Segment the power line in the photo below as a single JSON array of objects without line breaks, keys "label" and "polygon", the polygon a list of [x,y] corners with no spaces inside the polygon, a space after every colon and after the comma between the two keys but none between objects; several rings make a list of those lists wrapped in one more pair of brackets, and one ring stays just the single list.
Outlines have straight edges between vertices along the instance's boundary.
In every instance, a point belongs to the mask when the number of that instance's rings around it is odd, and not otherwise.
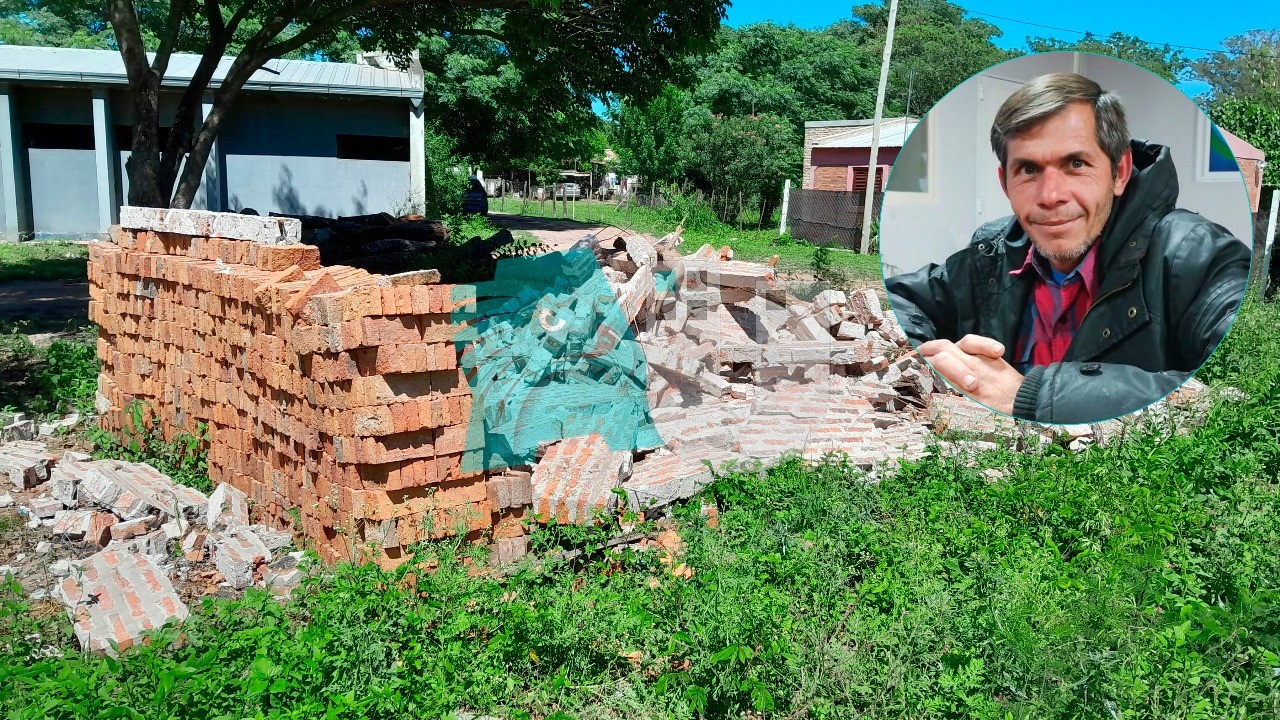
[{"label": "power line", "polygon": [[[970,14],[993,18],[1035,27],[1101,38],[1106,37],[1090,31],[1084,31],[1048,25],[987,13],[965,8]],[[1247,54],[1242,51],[1219,48],[1215,49],[1183,45],[1174,43],[1147,41],[1143,40],[1150,45],[1160,45],[1174,48],[1212,53],[1223,53],[1235,55]],[[1272,53],[1259,53],[1273,57],[1280,57]]]}]

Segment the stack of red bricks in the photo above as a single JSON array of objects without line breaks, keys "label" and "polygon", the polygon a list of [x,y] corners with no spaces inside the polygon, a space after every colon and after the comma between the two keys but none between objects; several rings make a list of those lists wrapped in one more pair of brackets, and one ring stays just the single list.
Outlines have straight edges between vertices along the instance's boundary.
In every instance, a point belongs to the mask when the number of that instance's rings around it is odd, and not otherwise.
[{"label": "stack of red bricks", "polygon": [[439,273],[429,270],[386,277],[343,266],[321,267],[317,247],[301,244],[298,221],[221,213],[125,207],[108,243],[93,244],[90,251],[91,317],[102,328],[97,352],[103,362],[98,401],[102,427],[119,433],[128,429],[131,402],[142,401],[166,438],[206,423],[210,434],[209,471],[214,484],[226,482],[248,494],[254,519],[279,528],[295,524],[328,561],[367,554],[386,565],[406,557],[402,547],[430,536],[476,532],[499,524],[507,538],[524,531],[491,504],[483,476],[461,470],[472,396],[458,366],[450,317],[453,287],[439,284]]}]

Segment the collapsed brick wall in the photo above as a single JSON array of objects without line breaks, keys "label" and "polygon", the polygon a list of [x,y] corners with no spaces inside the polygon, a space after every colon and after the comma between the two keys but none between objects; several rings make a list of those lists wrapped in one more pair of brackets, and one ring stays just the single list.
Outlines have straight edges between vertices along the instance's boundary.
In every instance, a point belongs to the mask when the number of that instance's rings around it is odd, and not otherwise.
[{"label": "collapsed brick wall", "polygon": [[101,427],[120,434],[128,427],[131,402],[142,401],[165,438],[206,425],[210,436],[209,473],[214,484],[226,482],[249,495],[255,520],[279,527],[295,526],[328,562],[365,553],[385,566],[403,559],[405,546],[428,537],[493,528],[495,540],[522,536],[523,508],[497,509],[481,475],[463,473],[461,463],[472,396],[458,366],[450,319],[452,286],[440,284],[434,270],[386,277],[343,266],[321,267],[317,248],[300,243],[297,221],[213,213],[125,208],[108,241],[90,248],[91,319],[99,325],[98,357],[102,360],[98,402]]}]

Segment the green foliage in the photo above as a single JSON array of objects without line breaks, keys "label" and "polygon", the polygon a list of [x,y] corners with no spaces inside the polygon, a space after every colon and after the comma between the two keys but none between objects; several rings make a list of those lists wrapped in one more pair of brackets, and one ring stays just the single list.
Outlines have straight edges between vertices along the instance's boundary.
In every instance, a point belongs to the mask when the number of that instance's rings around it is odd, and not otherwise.
[{"label": "green foliage", "polygon": [[791,125],[782,117],[762,114],[753,116],[718,117],[713,115],[702,115],[691,120],[687,127],[688,139],[682,145],[691,175],[698,186],[710,191],[713,209],[722,220],[736,219],[740,209],[752,207],[759,200],[774,202],[779,198],[785,177],[798,174],[802,159],[799,150],[799,142]]},{"label": "green foliage", "polygon": [[807,30],[792,25],[780,26],[770,22],[758,23],[739,28],[723,27],[717,36],[714,51],[699,68],[698,81],[692,89],[693,102],[718,115],[735,116],[768,113],[786,118],[797,133],[802,132],[804,122],[812,120],[831,120],[869,117],[873,114],[880,56],[864,45],[864,38],[846,21],[825,29]]},{"label": "green foliage", "polygon": [[[451,139],[456,155],[498,173],[527,167],[543,158],[567,159],[592,157],[598,150],[601,119],[591,110],[591,99],[576,86],[554,82],[562,73],[540,66],[521,66],[503,41],[489,36],[464,33],[425,38],[420,48],[427,99],[425,108],[434,126]],[[499,34],[506,25],[499,15],[480,17],[475,29]]]},{"label": "green foliage", "polygon": [[39,3],[20,0],[4,0],[0,5],[0,43],[8,45],[34,45],[77,48],[108,49],[113,47],[113,36],[107,27],[86,8],[82,6],[60,14],[43,8],[50,3]]},{"label": "green foliage", "polygon": [[32,396],[24,408],[38,415],[58,414],[73,410],[86,414],[92,410],[101,364],[96,354],[97,326],[90,325],[80,331],[78,337],[69,340],[57,339],[43,353],[43,362],[28,376],[27,385]]},{"label": "green foliage", "polygon": [[97,325],[82,326],[72,337],[56,339],[46,348],[37,347],[25,334],[25,322],[10,326],[7,333],[0,333],[0,408],[10,408],[40,416],[60,415],[71,410],[87,413],[92,408],[100,364],[96,356]]},{"label": "green foliage", "polygon": [[638,176],[645,184],[674,182],[683,176],[686,161],[680,146],[685,134],[685,118],[689,102],[685,94],[673,86],[666,86],[660,95],[642,106],[624,102],[610,111],[614,125],[614,148],[618,155],[618,174]]},{"label": "green foliage", "polygon": [[426,164],[425,201],[422,211],[426,217],[440,218],[448,214],[458,213],[462,206],[464,195],[469,186],[469,176],[465,169],[468,164],[458,153],[455,142],[445,133],[429,125],[424,132],[424,151]]},{"label": "green foliage", "polygon": [[1280,43],[1280,29],[1258,29],[1227,38],[1222,43],[1224,50],[1210,53],[1191,63],[1193,77],[1209,84],[1210,88],[1205,101],[1212,104],[1222,100],[1234,100],[1253,103],[1262,107],[1274,109],[1280,106]]},{"label": "green foliage", "polygon": [[27,242],[0,243],[0,283],[19,280],[49,280],[72,279],[85,280],[87,276],[88,245],[80,243],[45,241],[29,241]]},{"label": "green foliage", "polygon": [[[992,41],[1003,34],[998,28],[982,19],[967,17],[964,7],[944,0],[903,0],[899,4],[894,37],[893,58],[886,93],[886,102],[891,114],[901,114],[910,89],[912,115],[920,116],[961,82],[977,72],[1020,53],[999,49]],[[874,67],[878,70],[887,32],[889,3],[855,5],[852,14],[861,24],[849,30],[864,36],[864,47],[875,59]]]},{"label": "green foliage", "polygon": [[[458,539],[421,545],[412,561],[392,571],[343,564],[305,584],[283,605],[254,589],[237,601],[207,599],[180,628],[161,630],[117,659],[71,651],[50,657],[33,654],[27,606],[15,586],[0,587],[0,700],[12,717],[446,717],[463,712],[507,717],[633,717],[988,718],[1166,718],[1271,717],[1280,703],[1280,491],[1280,350],[1278,306],[1250,303],[1205,374],[1246,389],[1248,399],[1218,403],[1202,425],[1163,437],[1140,433],[1114,445],[1074,454],[1056,446],[1036,454],[1001,449],[953,456],[934,450],[871,481],[835,456],[812,468],[792,458],[767,471],[749,466],[718,476],[704,495],[719,507],[718,527],[707,527],[696,502],[674,509],[690,578],[674,577],[670,558],[655,549],[590,552],[574,562],[526,563],[502,580],[472,575],[470,564],[484,561]],[[601,540],[587,528],[574,537],[554,528],[534,534],[546,549]],[[68,638],[65,616],[56,612],[44,638]]]},{"label": "green foliage", "polygon": [[[1264,152],[1269,157],[1280,157],[1280,105],[1266,105],[1249,98],[1240,99],[1225,97],[1208,106],[1208,114],[1215,123],[1240,137]],[[1280,163],[1269,163],[1263,170],[1264,185],[1280,186]]]},{"label": "green foliage", "polygon": [[209,479],[207,453],[212,438],[207,423],[199,422],[195,434],[178,430],[167,441],[151,415],[149,405],[135,399],[126,409],[127,417],[126,426],[119,437],[98,427],[89,429],[88,437],[94,444],[93,458],[108,458],[148,463],[178,483],[209,493],[213,488]]},{"label": "green foliage", "polygon": [[1082,38],[1072,41],[1042,37],[1028,38],[1028,45],[1033,52],[1070,51],[1088,52],[1112,56],[1139,65],[1170,82],[1177,82],[1191,64],[1183,50],[1172,48],[1168,45],[1158,46],[1150,44],[1138,37],[1120,32],[1114,32],[1104,38],[1087,32]]}]

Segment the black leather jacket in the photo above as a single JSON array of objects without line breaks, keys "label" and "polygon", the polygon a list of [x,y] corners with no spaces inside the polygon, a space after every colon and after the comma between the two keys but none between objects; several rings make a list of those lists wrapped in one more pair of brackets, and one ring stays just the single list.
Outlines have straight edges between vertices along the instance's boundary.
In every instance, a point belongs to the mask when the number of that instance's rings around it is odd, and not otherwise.
[{"label": "black leather jacket", "polygon": [[[1099,241],[1099,292],[1082,321],[1062,362],[1033,368],[1024,379],[1014,403],[1014,416],[1050,423],[1096,422],[1132,412],[1161,398],[1179,386],[1208,359],[1229,328],[1246,288],[1251,249],[1222,227],[1194,213],[1174,208],[1178,193],[1176,173],[1167,147],[1133,140],[1134,173],[1122,197],[1117,198]],[[1015,217],[983,224],[966,247],[943,262],[885,280],[893,308],[907,335],[916,343],[938,338],[957,340],[969,333],[995,338],[1006,345],[1005,360],[1013,364],[1014,346],[1032,287],[1030,278],[1008,275],[1023,264],[1031,243]]]}]

